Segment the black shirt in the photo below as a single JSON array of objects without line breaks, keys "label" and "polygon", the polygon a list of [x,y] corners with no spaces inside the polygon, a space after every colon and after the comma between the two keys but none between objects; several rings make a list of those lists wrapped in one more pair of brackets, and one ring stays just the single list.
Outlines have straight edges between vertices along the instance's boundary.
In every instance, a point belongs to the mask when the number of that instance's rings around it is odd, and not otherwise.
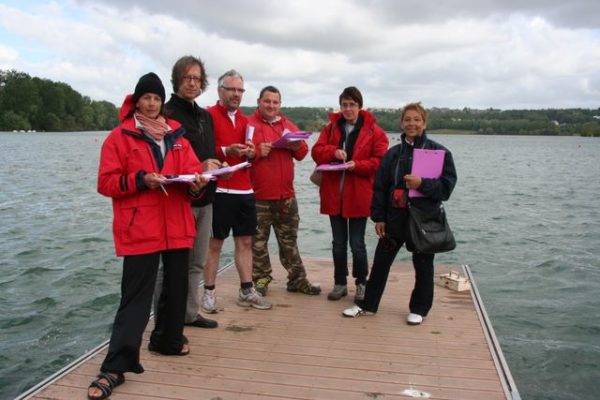
[{"label": "black shirt", "polygon": [[[207,111],[196,104],[183,99],[173,93],[170,99],[165,105],[165,114],[169,117],[181,123],[186,132],[184,136],[190,143],[196,155],[201,162],[210,158],[217,159],[214,135],[214,127],[211,115]],[[196,207],[207,205],[213,202],[216,189],[216,182],[212,181],[207,184],[204,195],[200,199],[192,201],[192,205]]]}]

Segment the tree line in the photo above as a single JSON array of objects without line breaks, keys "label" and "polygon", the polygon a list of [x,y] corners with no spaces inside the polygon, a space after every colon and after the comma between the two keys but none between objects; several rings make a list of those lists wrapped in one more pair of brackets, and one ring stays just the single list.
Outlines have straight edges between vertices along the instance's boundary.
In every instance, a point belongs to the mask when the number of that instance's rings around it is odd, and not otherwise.
[{"label": "tree line", "polygon": [[66,84],[29,76],[28,74],[11,70],[5,71],[0,69],[0,131],[24,130],[49,131],[72,131],[109,130],[118,124],[118,110],[112,103],[105,101],[92,101],[88,96],[83,96]]},{"label": "tree line", "polygon": [[[118,110],[112,103],[105,101],[92,101],[89,97],[83,96],[66,84],[30,76],[22,72],[0,70],[0,131],[25,130],[50,131],[70,131],[109,130],[118,124]],[[440,130],[450,133],[497,135],[567,135],[600,136],[600,109],[581,109],[501,110],[492,108],[484,110],[465,108],[461,110],[444,108],[429,108],[428,130]],[[332,108],[318,107],[282,107],[282,112],[302,130],[319,131],[329,122],[328,113],[337,111]],[[386,131],[397,133],[400,129],[399,125],[400,109],[369,109],[375,116],[379,125]],[[255,112],[255,107],[242,107],[241,111],[247,116]]]},{"label": "tree line", "polygon": [[[427,130],[436,130],[453,133],[493,135],[563,135],[600,136],[600,109],[556,109],[534,110],[501,110],[495,109],[479,110],[466,108],[459,110],[440,108],[433,108],[428,110]],[[282,113],[296,124],[301,130],[320,131],[328,121],[327,112],[338,111],[330,108],[288,107],[282,107]],[[385,130],[389,132],[400,132],[400,109],[369,109],[377,119],[377,123]],[[247,115],[254,112],[254,108],[243,107],[243,112]]]}]

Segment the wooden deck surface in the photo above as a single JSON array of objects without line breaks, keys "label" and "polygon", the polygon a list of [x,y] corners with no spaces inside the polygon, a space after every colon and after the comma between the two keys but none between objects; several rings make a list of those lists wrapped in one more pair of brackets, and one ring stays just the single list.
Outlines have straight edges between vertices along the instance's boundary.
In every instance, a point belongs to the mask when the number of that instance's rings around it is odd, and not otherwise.
[{"label": "wooden deck surface", "polygon": [[[328,400],[429,398],[434,399],[487,400],[507,398],[469,291],[458,293],[436,285],[434,307],[421,326],[408,326],[405,322],[409,295],[414,281],[412,267],[408,264],[396,264],[392,270],[378,314],[353,319],[341,317],[341,311],[353,304],[354,285],[349,285],[350,294],[339,301],[327,301],[326,294],[332,288],[333,270],[330,260],[304,258],[310,281],[322,283],[323,293],[317,297],[285,292],[286,274],[280,264],[274,265],[274,280],[270,285],[267,298],[274,304],[273,309],[265,311],[243,308],[235,305],[240,280],[234,267],[228,268],[217,279],[218,306],[222,310],[213,316],[221,325],[216,329],[185,328],[185,334],[190,339],[191,354],[184,357],[152,355],[146,349],[148,336],[154,322],[149,323],[142,347],[142,363],[146,371],[142,374],[126,374],[127,383],[117,388],[111,399],[118,400],[159,399],[208,399],[212,400],[255,399],[309,399]],[[105,349],[32,397],[36,399],[85,399],[88,385],[95,376],[106,353]],[[436,265],[436,273],[446,272],[448,267]]]}]

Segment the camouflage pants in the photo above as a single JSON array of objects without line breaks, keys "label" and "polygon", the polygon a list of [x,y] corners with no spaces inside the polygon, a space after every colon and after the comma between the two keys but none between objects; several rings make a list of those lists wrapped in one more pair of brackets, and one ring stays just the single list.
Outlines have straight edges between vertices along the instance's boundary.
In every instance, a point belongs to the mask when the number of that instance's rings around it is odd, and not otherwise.
[{"label": "camouflage pants", "polygon": [[272,225],[277,239],[279,250],[279,256],[281,263],[288,273],[288,287],[297,288],[307,283],[305,270],[297,246],[297,238],[299,222],[298,205],[295,197],[282,200],[256,200],[257,224],[257,233],[253,238],[252,248],[253,252],[253,281],[266,277],[271,277],[272,271],[268,247],[268,242]]}]

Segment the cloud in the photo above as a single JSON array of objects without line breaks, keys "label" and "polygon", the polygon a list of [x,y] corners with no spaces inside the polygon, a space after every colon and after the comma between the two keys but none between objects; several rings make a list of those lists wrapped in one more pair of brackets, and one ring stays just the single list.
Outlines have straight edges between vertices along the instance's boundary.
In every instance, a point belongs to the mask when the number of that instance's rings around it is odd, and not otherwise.
[{"label": "cloud", "polygon": [[69,83],[78,91],[95,99],[107,99],[117,104],[133,87],[139,76],[151,70],[157,72],[168,89],[171,65],[183,54],[199,55],[206,63],[210,84],[208,91],[197,100],[207,106],[216,102],[216,77],[232,67],[244,74],[247,90],[242,105],[254,105],[260,88],[271,83],[282,89],[284,105],[324,106],[335,107],[339,93],[346,86],[354,85],[362,89],[366,107],[399,107],[408,101],[421,100],[426,106],[488,108],[598,107],[600,73],[597,67],[600,61],[600,6],[591,1],[575,1],[568,4],[556,1],[478,1],[452,0],[438,4],[375,0],[367,1],[234,1],[153,1],[82,0],[63,3],[49,3],[39,7],[0,6],[0,28],[44,57],[29,57],[31,52],[14,45],[0,47],[0,63],[39,76]]},{"label": "cloud", "polygon": [[16,60],[18,56],[18,51],[15,49],[6,46],[0,45],[0,68],[7,68],[9,67],[4,67],[4,64],[8,66]]}]

